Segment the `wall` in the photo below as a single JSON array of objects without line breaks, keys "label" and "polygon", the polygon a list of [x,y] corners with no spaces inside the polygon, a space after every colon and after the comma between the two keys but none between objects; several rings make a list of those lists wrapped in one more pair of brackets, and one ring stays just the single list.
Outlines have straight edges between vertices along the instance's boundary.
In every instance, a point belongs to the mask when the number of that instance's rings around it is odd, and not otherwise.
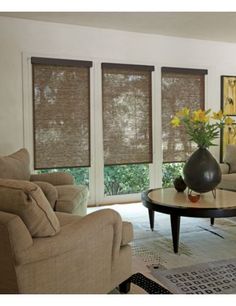
[{"label": "wall", "polygon": [[[236,44],[205,41],[161,36],[82,27],[67,25],[0,17],[0,102],[1,106],[0,119],[0,154],[8,154],[22,147],[24,138],[23,113],[24,99],[23,95],[22,62],[26,55],[40,55],[69,58],[87,59],[156,65],[156,83],[154,87],[155,102],[160,106],[160,96],[159,92],[160,84],[160,66],[166,66],[200,68],[208,69],[207,94],[207,106],[215,110],[220,109],[220,75],[236,75],[236,63],[233,56],[236,52]],[[213,152],[218,158],[218,147]],[[156,135],[161,138],[160,128]],[[160,111],[157,115],[161,120]],[[160,110],[158,105],[155,110]]]}]

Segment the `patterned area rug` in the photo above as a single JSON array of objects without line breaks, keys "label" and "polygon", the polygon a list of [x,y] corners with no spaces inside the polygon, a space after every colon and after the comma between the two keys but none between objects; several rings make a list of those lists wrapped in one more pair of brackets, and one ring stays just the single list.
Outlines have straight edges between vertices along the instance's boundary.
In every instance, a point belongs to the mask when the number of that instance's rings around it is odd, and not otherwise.
[{"label": "patterned area rug", "polygon": [[[178,254],[173,253],[172,239],[169,215],[159,213],[155,213],[155,228],[153,232],[150,229],[149,225],[148,210],[140,203],[136,204],[126,204],[107,206],[121,213],[122,219],[132,222],[134,230],[134,240],[132,243],[133,255],[141,259],[149,269],[150,273],[154,270],[166,271],[170,269],[189,267],[199,264],[207,264],[218,261],[236,259],[236,218],[231,218],[215,219],[215,225],[211,227],[209,219],[201,218],[193,218],[181,217],[179,250]],[[163,283],[158,279],[159,275],[155,275],[158,283]],[[96,208],[92,210],[101,209],[102,208]]]},{"label": "patterned area rug", "polygon": [[153,270],[153,274],[165,287],[169,289],[171,293],[186,294],[232,294],[236,293],[236,259],[232,260],[226,260],[213,262],[211,263],[194,265],[189,267],[179,268],[166,270],[162,271],[158,269],[159,270]]},{"label": "patterned area rug", "polygon": [[172,239],[170,223],[170,216],[159,213],[155,213],[155,228],[153,232],[150,229],[147,209],[140,204],[130,204],[128,205],[114,205],[112,208],[117,210],[121,215],[123,219],[132,222],[134,229],[134,241],[132,242],[133,254],[142,258],[143,261],[152,269],[153,266],[167,269],[193,265],[200,263],[206,263],[214,261],[230,259],[236,258],[236,222],[234,218],[215,219],[215,225],[211,227],[209,219],[201,218],[193,218],[181,217],[179,251],[177,255],[173,251]]}]

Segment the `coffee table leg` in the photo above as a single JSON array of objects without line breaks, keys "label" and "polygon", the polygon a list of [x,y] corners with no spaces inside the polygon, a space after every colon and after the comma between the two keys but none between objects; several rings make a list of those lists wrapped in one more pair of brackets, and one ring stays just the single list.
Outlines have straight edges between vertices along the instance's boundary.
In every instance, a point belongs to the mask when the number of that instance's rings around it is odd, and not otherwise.
[{"label": "coffee table leg", "polygon": [[210,218],[211,224],[212,227],[214,224],[214,218]]},{"label": "coffee table leg", "polygon": [[180,216],[172,214],[170,215],[171,223],[172,236],[173,244],[173,248],[175,253],[178,253],[179,238],[180,222]]},{"label": "coffee table leg", "polygon": [[154,229],[154,211],[152,209],[148,209],[149,215],[149,217],[150,227],[153,232]]}]

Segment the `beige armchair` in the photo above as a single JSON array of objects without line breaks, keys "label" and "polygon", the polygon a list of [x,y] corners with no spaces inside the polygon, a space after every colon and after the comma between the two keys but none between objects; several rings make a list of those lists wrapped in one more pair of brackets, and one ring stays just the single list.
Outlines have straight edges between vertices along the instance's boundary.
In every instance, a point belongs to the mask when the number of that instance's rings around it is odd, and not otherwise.
[{"label": "beige armchair", "polygon": [[113,210],[109,209],[100,210],[83,217],[75,215],[53,211],[41,189],[35,184],[28,181],[0,179],[0,293],[107,293],[119,285],[122,292],[127,292],[129,288],[129,278],[131,274],[131,248],[129,244],[133,237],[132,223],[122,222],[120,215]]},{"label": "beige armchair", "polygon": [[225,149],[224,163],[220,163],[220,166],[222,174],[222,178],[220,183],[217,187],[221,189],[224,189],[236,191],[236,145],[227,145]]},{"label": "beige armchair", "polygon": [[65,212],[75,214],[82,216],[86,215],[87,211],[88,189],[86,186],[79,185],[75,185],[73,176],[68,173],[59,172],[55,173],[35,174],[30,174],[30,158],[29,154],[27,150],[23,148],[16,152],[8,156],[0,156],[0,178],[21,180],[32,181],[38,185],[42,189],[50,204],[55,211]]}]

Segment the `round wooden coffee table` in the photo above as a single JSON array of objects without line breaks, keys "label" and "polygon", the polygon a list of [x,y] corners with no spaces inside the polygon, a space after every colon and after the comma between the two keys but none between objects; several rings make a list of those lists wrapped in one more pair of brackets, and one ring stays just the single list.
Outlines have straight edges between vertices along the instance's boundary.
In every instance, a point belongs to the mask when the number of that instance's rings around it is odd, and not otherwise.
[{"label": "round wooden coffee table", "polygon": [[187,191],[183,192],[178,192],[173,188],[160,188],[158,189],[153,189],[142,193],[142,201],[144,206],[148,208],[150,225],[152,231],[154,228],[154,215],[155,211],[171,215],[170,216],[173,245],[174,252],[178,253],[180,222],[181,216],[190,217],[210,218],[212,226],[214,223],[214,218],[231,217],[236,215],[236,192],[217,189],[215,199],[211,192],[201,194],[200,199],[194,203],[188,199]]}]

